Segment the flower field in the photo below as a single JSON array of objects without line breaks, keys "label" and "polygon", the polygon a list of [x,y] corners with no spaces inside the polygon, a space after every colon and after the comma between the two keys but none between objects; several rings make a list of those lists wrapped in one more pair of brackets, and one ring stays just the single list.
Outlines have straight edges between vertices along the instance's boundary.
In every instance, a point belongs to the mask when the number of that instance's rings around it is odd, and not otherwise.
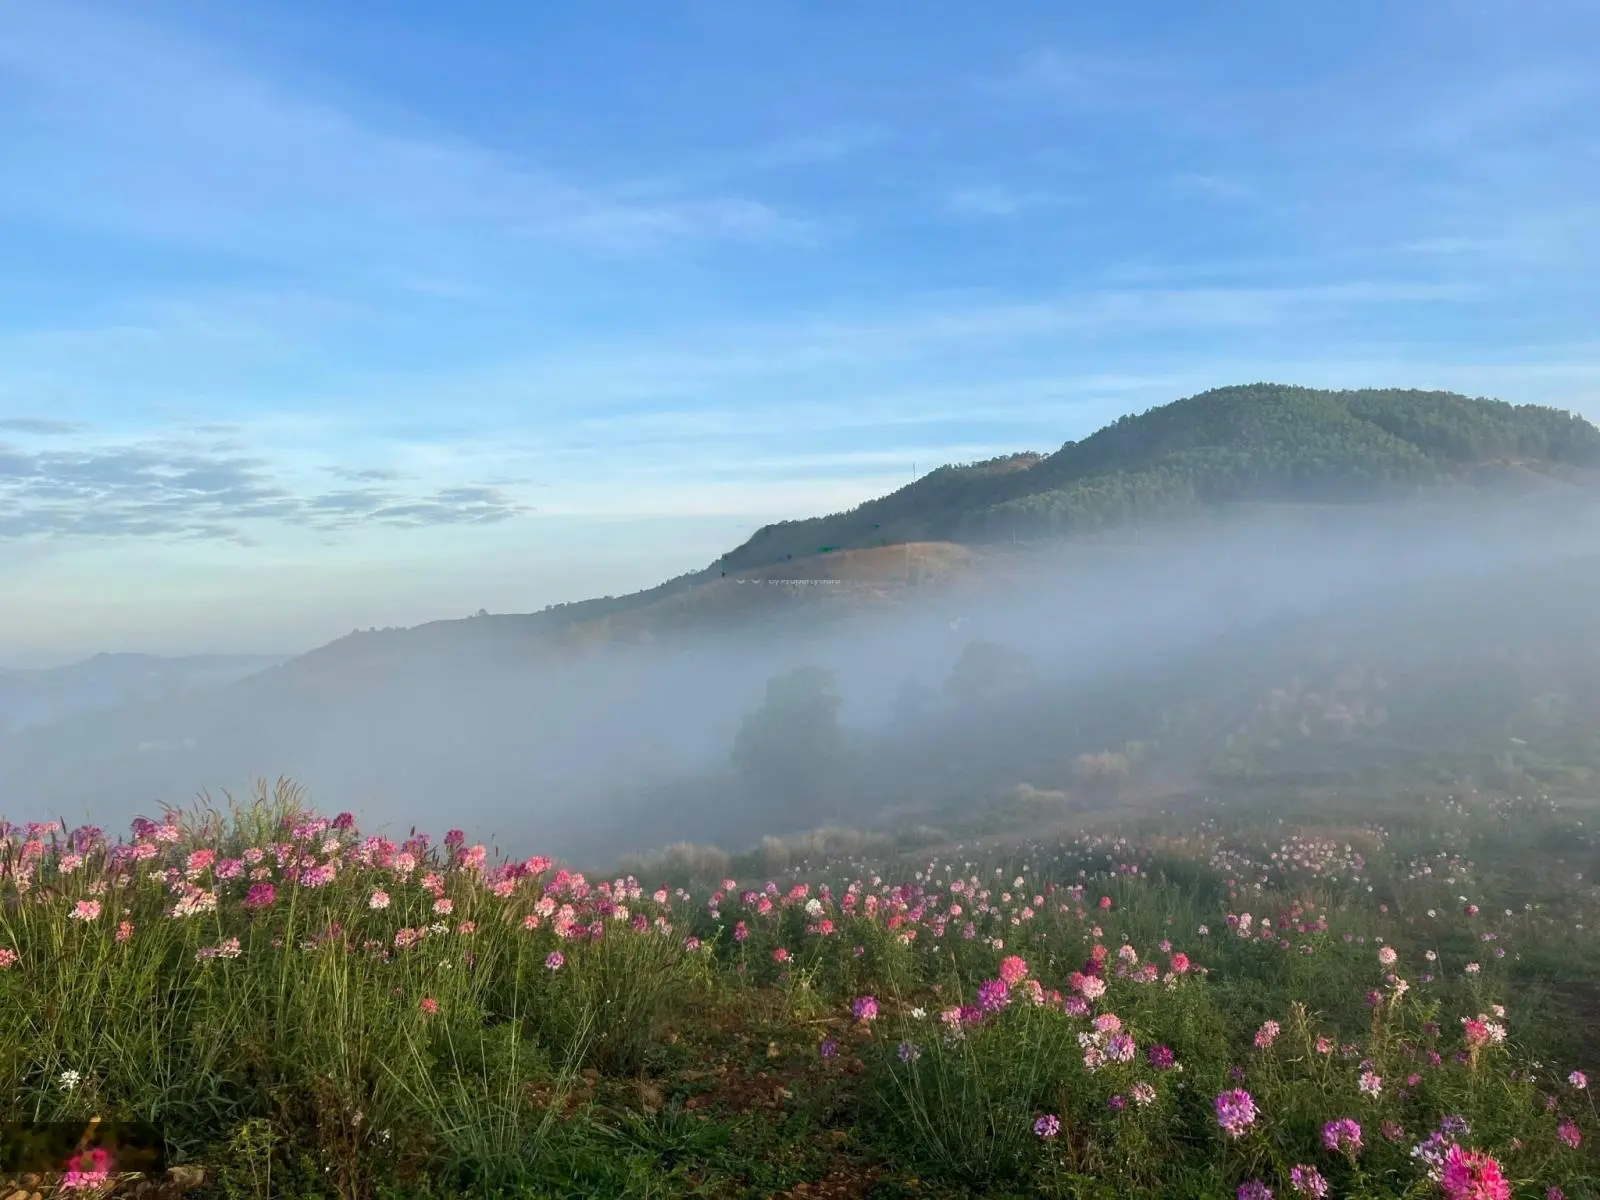
[{"label": "flower field", "polygon": [[[12,1130],[44,1122],[143,1121],[162,1131],[168,1163],[193,1165],[196,1194],[223,1196],[716,1196],[1587,1197],[1600,1185],[1589,1071],[1600,1048],[1597,854],[1580,807],[1466,795],[1313,819],[1258,804],[1130,816],[1054,840],[991,845],[956,840],[919,854],[809,862],[765,874],[743,859],[715,878],[591,878],[542,856],[509,860],[458,835],[368,836],[348,814],[319,817],[286,788],[223,814],[204,807],[139,822],[123,838],[49,823],[5,827],[0,847],[0,1102]],[[26,1187],[92,1196],[134,1186],[116,1147],[88,1138]]]}]

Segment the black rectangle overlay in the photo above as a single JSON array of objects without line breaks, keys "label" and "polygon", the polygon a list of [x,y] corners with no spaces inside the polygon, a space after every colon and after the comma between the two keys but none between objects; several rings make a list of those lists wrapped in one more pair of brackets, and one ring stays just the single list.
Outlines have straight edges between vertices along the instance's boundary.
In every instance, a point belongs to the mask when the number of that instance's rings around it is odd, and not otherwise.
[{"label": "black rectangle overlay", "polygon": [[0,1174],[63,1172],[74,1157],[87,1150],[102,1148],[110,1152],[113,1172],[159,1173],[166,1169],[165,1140],[157,1127],[149,1122],[109,1120],[94,1121],[86,1120],[46,1122],[0,1122]]}]

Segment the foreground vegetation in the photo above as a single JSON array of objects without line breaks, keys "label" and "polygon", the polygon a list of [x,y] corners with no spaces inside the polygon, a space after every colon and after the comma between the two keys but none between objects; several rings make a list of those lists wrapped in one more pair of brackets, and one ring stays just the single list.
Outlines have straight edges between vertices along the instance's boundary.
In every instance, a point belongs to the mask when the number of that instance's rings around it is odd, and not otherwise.
[{"label": "foreground vegetation", "polygon": [[[1204,805],[1074,832],[1057,841],[801,860],[755,877],[756,862],[681,857],[658,878],[592,880],[541,857],[505,862],[458,836],[364,837],[348,814],[319,818],[283,788],[224,814],[202,807],[137,824],[126,840],[44,823],[5,829],[0,852],[0,1099],[10,1123],[140,1119],[162,1131],[169,1162],[200,1165],[203,1193],[221,1196],[751,1196],[1576,1197],[1596,1194],[1595,1114],[1585,1073],[1600,1048],[1594,844],[1581,811],[1534,799],[1440,797],[1373,816]],[[118,1187],[117,1147],[80,1143],[60,1187],[84,1195]]]}]

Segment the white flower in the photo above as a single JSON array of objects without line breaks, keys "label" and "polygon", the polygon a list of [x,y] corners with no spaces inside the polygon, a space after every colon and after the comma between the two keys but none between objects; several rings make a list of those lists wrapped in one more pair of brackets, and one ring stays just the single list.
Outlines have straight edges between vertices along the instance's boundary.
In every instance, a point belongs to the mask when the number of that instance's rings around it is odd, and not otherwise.
[{"label": "white flower", "polygon": [[58,1077],[58,1081],[63,1090],[72,1091],[80,1084],[82,1077],[77,1070],[68,1069],[62,1071]]}]

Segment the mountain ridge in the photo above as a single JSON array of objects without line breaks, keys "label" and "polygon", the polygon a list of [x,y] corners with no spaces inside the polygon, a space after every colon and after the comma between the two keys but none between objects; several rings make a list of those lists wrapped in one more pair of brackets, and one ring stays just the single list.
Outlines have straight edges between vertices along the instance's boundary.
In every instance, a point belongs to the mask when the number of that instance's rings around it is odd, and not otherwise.
[{"label": "mountain ridge", "polygon": [[842,513],[766,525],[718,562],[722,570],[740,570],[841,548],[915,540],[971,542],[1093,534],[1183,510],[1242,501],[1307,500],[1341,503],[1391,498],[1441,483],[1480,485],[1497,464],[1560,481],[1593,483],[1581,473],[1600,466],[1600,429],[1568,411],[1437,391],[1390,389],[1320,390],[1285,384],[1260,383],[1212,389],[1116,420],[1080,441],[1069,441],[1050,455],[1025,452],[971,464],[944,466],[907,486]]}]

